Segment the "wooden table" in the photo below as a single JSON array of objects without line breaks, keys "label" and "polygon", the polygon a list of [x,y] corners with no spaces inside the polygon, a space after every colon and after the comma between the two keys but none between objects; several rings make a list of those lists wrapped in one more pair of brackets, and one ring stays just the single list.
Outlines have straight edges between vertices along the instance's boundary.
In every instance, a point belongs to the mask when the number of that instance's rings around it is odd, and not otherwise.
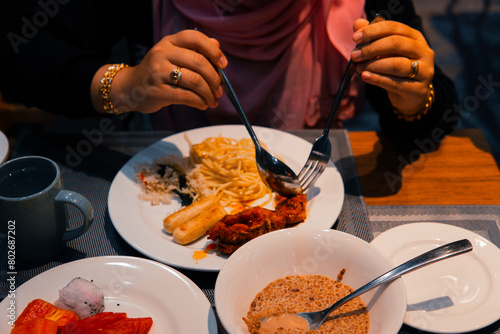
[{"label": "wooden table", "polygon": [[[396,153],[393,147],[386,143],[385,139],[375,132],[349,132],[352,148],[357,166],[362,191],[367,205],[500,205],[500,171],[492,155],[491,150],[481,130],[475,129],[461,129],[455,131],[446,137],[439,147],[429,153],[423,153],[419,148],[405,155]],[[432,143],[428,142],[426,147],[431,147]]]}]

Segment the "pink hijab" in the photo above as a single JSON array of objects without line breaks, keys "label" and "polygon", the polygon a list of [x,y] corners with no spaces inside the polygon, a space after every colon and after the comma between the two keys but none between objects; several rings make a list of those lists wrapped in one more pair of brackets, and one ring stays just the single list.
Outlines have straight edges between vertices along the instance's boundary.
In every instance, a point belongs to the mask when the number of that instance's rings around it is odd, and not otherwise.
[{"label": "pink hijab", "polygon": [[[153,0],[154,30],[156,43],[164,36],[195,27],[208,36],[218,40],[229,62],[225,72],[237,94],[248,117],[252,124],[284,129],[297,129],[323,126],[327,117],[351,51],[355,45],[352,39],[352,25],[355,19],[363,17],[364,1],[340,0]],[[228,99],[223,96],[218,107],[204,112],[194,111],[182,106],[171,106],[170,111],[156,120],[162,123],[174,124],[174,131],[212,124],[241,123]],[[354,101],[358,93],[359,80],[354,79],[346,94],[335,122],[338,127],[343,120],[353,117],[355,110]]]}]

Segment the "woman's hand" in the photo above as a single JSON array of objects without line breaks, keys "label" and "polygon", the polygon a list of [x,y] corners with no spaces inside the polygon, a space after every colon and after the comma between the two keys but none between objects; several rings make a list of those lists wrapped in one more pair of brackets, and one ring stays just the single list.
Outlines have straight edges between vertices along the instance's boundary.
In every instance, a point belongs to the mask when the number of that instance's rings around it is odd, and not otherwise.
[{"label": "woman's hand", "polygon": [[[167,36],[150,49],[138,66],[124,68],[117,73],[112,83],[109,99],[117,110],[124,111],[138,111],[144,113],[152,113],[157,111],[161,108],[173,104],[183,104],[203,110],[209,107],[214,107],[218,105],[218,99],[223,93],[219,76],[212,65],[224,68],[227,64],[227,60],[220,49],[218,42],[195,30],[186,30],[173,35]],[[104,112],[103,101],[99,93],[100,81],[109,65],[105,65],[94,76],[91,89],[92,102],[97,111]],[[181,77],[175,85],[170,74],[178,67],[180,68]]]},{"label": "woman's hand", "polygon": [[[402,113],[409,115],[418,113],[425,105],[428,100],[429,87],[434,75],[434,53],[420,32],[404,24],[393,21],[382,21],[368,25],[368,21],[359,18],[354,24],[353,40],[358,44],[352,53],[352,60],[357,63],[357,71],[361,73],[361,77],[364,82],[378,86],[386,90],[393,107],[397,109]],[[418,71],[414,77],[410,78],[412,71],[412,60],[416,60],[418,64]]]}]

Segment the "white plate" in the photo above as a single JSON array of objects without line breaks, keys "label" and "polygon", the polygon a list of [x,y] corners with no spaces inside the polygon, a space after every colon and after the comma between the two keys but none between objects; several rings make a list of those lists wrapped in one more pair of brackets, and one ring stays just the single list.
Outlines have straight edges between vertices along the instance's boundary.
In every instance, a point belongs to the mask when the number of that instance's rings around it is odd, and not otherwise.
[{"label": "white plate", "polygon": [[4,133],[1,130],[0,133],[0,164],[4,162],[6,160],[9,150],[9,145],[8,140]]},{"label": "white plate", "polygon": [[178,333],[190,334],[195,333],[217,333],[217,325],[215,315],[208,300],[201,290],[188,278],[181,273],[165,265],[149,260],[132,257],[116,256],[108,256],[83,259],[67,263],[54,268],[40,274],[14,290],[14,295],[6,297],[0,305],[3,319],[0,323],[0,333],[9,333],[11,328],[8,322],[11,302],[15,301],[16,314],[19,315],[29,302],[34,299],[39,298],[52,303],[58,299],[58,291],[76,277],[81,277],[92,281],[98,287],[103,290],[105,298],[105,311],[118,312],[126,312],[128,317],[152,317],[154,323],[149,334]]},{"label": "white plate", "polygon": [[[134,182],[135,165],[139,163],[152,163],[154,159],[171,154],[189,156],[189,147],[184,132],[167,137],[153,144],[136,155],[124,165],[114,178],[109,191],[108,208],[111,219],[117,231],[130,245],[143,254],[153,259],[176,267],[202,271],[219,271],[228,257],[215,253],[210,253],[206,258],[196,260],[193,256],[195,251],[202,251],[211,242],[205,237],[191,244],[183,246],[175,243],[172,237],[163,230],[163,219],[180,208],[180,203],[174,202],[170,205],[151,206],[149,202],[139,201],[138,196],[140,190],[138,185]],[[330,228],[335,222],[343,205],[344,195],[344,188],[341,176],[331,160],[323,174],[319,177],[314,186],[308,190],[308,217],[304,223],[298,225],[298,227],[305,226],[325,228]],[[282,131],[268,128],[254,127],[256,134],[261,142],[265,144],[270,152],[278,156],[298,174],[307,159],[312,145],[308,142],[298,137]],[[221,135],[225,137],[237,139],[249,138],[247,131],[242,125],[226,125],[201,128],[187,131],[188,138],[194,143],[199,143],[207,138]]]},{"label": "white plate", "polygon": [[[438,246],[464,238],[468,239],[473,245],[473,251],[462,255],[433,264],[403,276],[403,281],[406,287],[408,304],[412,305],[432,300],[434,304],[429,303],[429,307],[438,309],[429,311],[419,310],[408,310],[404,320],[405,324],[424,331],[439,333],[464,333],[480,329],[500,319],[500,249],[486,239],[468,230],[450,225],[435,223],[413,223],[399,226],[386,231],[373,240],[372,244],[380,250],[396,265],[400,264],[413,257]],[[450,307],[445,300],[449,297],[453,303]],[[443,308],[439,305],[448,306]]]}]

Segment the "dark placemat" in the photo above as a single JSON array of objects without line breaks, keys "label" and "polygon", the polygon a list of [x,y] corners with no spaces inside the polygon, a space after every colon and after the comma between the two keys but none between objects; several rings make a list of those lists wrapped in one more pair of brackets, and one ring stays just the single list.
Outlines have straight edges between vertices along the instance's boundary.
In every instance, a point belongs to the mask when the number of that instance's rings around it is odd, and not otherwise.
[{"label": "dark placemat", "polygon": [[[388,230],[399,225],[422,222],[429,222],[447,224],[455,226],[469,230],[487,239],[500,248],[500,206],[460,205],[458,206],[368,206],[368,210],[371,226],[375,237]],[[478,334],[500,334],[500,320],[491,325],[474,332]],[[399,334],[407,334],[424,333],[405,325],[401,330]],[[497,263],[500,265],[500,258]]]},{"label": "dark placemat", "polygon": [[[27,136],[20,141],[14,153],[14,157],[30,155],[41,155],[56,161],[60,167],[65,188],[79,193],[89,199],[94,209],[94,221],[89,230],[82,236],[67,243],[67,247],[59,257],[47,263],[37,265],[20,262],[16,263],[16,286],[45,271],[58,265],[83,258],[110,255],[126,255],[144,257],[124,241],[115,230],[107,211],[107,198],[109,189],[115,175],[126,162],[136,154],[148,146],[169,135],[167,132],[148,132],[106,133],[93,129],[78,135]],[[332,143],[332,158],[340,172],[345,184],[345,199],[342,211],[336,223],[337,228],[370,241],[373,236],[368,223],[366,208],[357,179],[355,164],[351,149],[347,131],[330,131]],[[218,273],[210,273],[177,269],[189,277],[202,289],[213,305],[213,290]],[[297,131],[295,135],[302,136],[307,140],[312,141],[321,133],[318,131]],[[77,225],[81,218],[77,210],[69,207],[71,224]],[[0,298],[4,299],[8,292],[8,283],[3,278],[0,282]],[[7,258],[3,256],[0,260],[0,273],[6,273]],[[6,247],[5,242],[0,247]]]},{"label": "dark placemat", "polygon": [[419,222],[432,222],[448,224],[460,227],[471,231],[488,239],[498,247],[500,247],[500,206],[462,205],[448,206],[368,206],[368,210],[371,227],[375,238],[381,233],[389,229],[403,224]]},{"label": "dark placemat", "polygon": [[[353,156],[351,145],[347,130],[335,130],[330,132],[329,138],[332,144],[332,150],[331,159],[339,171],[343,179],[345,196],[344,203],[335,228],[338,230],[355,235],[367,241],[371,241],[373,237],[373,233],[370,225],[368,221],[367,208],[362,194],[361,187],[359,182],[355,160]],[[302,131],[294,131],[293,133],[312,143],[321,135],[321,131],[317,130]]]}]

